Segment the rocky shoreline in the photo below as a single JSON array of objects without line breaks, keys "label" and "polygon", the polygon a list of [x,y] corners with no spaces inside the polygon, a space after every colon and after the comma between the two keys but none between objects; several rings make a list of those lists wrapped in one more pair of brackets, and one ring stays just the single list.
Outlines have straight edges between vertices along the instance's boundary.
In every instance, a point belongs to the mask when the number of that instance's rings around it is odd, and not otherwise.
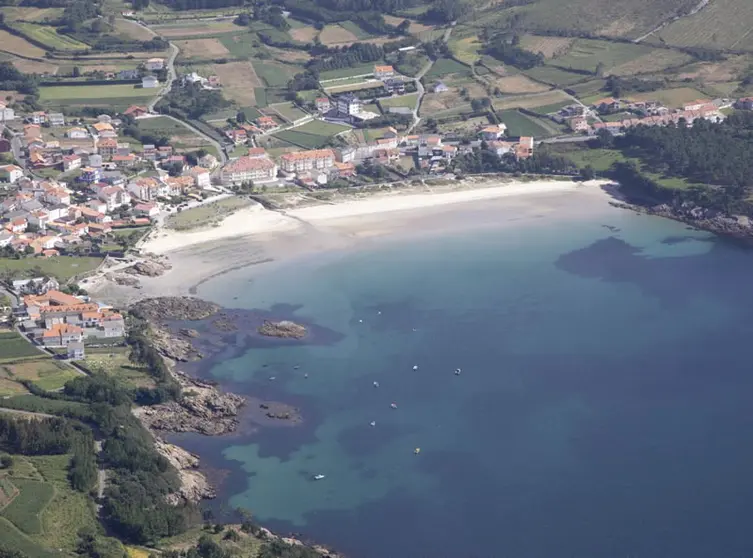
[{"label": "rocky shoreline", "polygon": [[655,205],[621,202],[609,202],[615,207],[666,218],[681,222],[698,229],[733,238],[753,243],[753,222],[745,215],[731,215],[717,210],[705,208],[691,202],[686,202],[671,204],[664,203]]}]

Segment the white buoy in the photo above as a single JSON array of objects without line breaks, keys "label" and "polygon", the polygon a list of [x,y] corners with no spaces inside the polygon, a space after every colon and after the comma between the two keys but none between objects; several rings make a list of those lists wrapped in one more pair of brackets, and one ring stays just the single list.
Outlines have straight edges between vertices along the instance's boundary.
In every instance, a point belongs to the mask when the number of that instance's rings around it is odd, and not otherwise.
[{"label": "white buoy", "polygon": [[363,323],[363,320],[361,319],[359,319],[359,323]]},{"label": "white buoy", "polygon": [[459,369],[458,367],[455,371],[455,375],[460,375],[461,371],[460,367]]},{"label": "white buoy", "polygon": [[417,371],[419,369],[418,365],[414,365],[413,368],[414,371]]},{"label": "white buoy", "polygon": [[381,315],[383,313],[380,311],[378,311],[378,315]]},{"label": "white buoy", "polygon": [[374,381],[373,384],[373,386],[378,388],[379,387],[379,383],[376,381]]},{"label": "white buoy", "polygon": [[374,427],[375,425],[376,427],[376,421],[371,421],[370,424],[370,426]]}]

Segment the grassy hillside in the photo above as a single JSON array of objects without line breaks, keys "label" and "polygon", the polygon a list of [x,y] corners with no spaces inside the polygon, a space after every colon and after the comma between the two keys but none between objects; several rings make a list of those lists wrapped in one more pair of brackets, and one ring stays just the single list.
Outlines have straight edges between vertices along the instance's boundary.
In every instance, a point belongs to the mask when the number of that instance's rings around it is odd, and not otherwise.
[{"label": "grassy hillside", "polygon": [[529,4],[500,11],[498,3],[489,9],[477,8],[472,17],[477,21],[489,22],[492,18],[500,21],[509,20],[515,14],[518,26],[531,30],[568,31],[613,37],[636,38],[653,29],[660,23],[671,18],[679,13],[686,12],[697,4],[697,0],[535,0]]}]

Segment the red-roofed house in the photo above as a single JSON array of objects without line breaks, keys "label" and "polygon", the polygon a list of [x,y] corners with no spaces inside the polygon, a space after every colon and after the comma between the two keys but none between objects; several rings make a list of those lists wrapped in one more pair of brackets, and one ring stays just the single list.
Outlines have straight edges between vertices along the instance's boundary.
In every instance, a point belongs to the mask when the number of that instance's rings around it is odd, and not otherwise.
[{"label": "red-roofed house", "polygon": [[241,183],[247,181],[253,181],[254,183],[261,184],[275,181],[277,176],[278,168],[277,163],[266,157],[251,157],[245,156],[231,161],[224,166],[221,172],[222,182]]}]

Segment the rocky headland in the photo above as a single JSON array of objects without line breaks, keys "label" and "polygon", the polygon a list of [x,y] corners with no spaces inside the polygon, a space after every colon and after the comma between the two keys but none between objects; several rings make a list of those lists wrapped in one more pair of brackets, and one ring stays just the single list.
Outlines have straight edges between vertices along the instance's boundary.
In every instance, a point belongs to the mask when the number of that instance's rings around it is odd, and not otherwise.
[{"label": "rocky headland", "polygon": [[719,235],[732,237],[753,243],[753,223],[748,216],[740,215],[733,215],[714,209],[706,208],[689,201],[671,203],[664,203],[655,205],[621,202],[610,202],[613,206],[679,221],[698,229],[705,230]]}]

